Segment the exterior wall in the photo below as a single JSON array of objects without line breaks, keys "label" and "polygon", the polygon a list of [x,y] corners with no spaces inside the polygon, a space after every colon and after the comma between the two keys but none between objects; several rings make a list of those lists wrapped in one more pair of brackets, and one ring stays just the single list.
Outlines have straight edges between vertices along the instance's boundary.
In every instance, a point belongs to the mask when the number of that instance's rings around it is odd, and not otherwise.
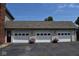
[{"label": "exterior wall", "polygon": [[76,31],[72,31],[72,37],[71,35],[72,39],[73,43],[75,41],[77,41],[76,35]]},{"label": "exterior wall", "polygon": [[5,43],[7,43],[7,29],[5,32]]},{"label": "exterior wall", "polygon": [[10,20],[7,15],[5,9],[5,4],[4,3],[0,3],[0,43],[6,43],[7,41],[7,37],[6,32],[4,27],[5,21],[10,21]]},{"label": "exterior wall", "polygon": [[4,24],[5,16],[4,18],[5,14],[5,10],[3,4],[0,3],[0,43],[5,43],[5,35]]},{"label": "exterior wall", "polygon": [[5,17],[5,21],[11,21],[6,15]]},{"label": "exterior wall", "polygon": [[[76,41],[76,31],[72,30],[13,30],[12,33],[11,37],[11,41],[14,43],[28,43],[29,41],[29,39],[27,40],[15,40],[13,35],[16,31],[16,33],[22,32],[26,33],[24,32],[29,32],[30,34],[30,36],[29,37],[35,36],[36,40],[35,42],[37,43],[41,42],[39,43],[47,42],[51,42],[51,40],[52,40],[56,37],[59,38],[57,34],[58,32],[63,33],[61,32],[65,33],[63,32],[68,32],[72,35],[68,36],[71,38],[67,39],[65,38],[61,40],[58,41],[61,42],[67,42]],[[36,34],[34,33],[39,32],[41,31],[42,32],[48,32],[52,33],[51,39],[50,40],[39,40],[36,38]]]}]

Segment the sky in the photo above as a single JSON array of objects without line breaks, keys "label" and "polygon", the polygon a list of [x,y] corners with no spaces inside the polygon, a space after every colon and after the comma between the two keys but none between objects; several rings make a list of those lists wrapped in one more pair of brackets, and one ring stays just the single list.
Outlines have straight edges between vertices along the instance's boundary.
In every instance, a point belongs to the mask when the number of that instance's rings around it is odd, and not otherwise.
[{"label": "sky", "polygon": [[9,3],[6,5],[11,14],[14,16],[15,20],[26,21],[42,21],[49,16],[52,16],[55,21],[75,21],[79,15],[79,3]]}]

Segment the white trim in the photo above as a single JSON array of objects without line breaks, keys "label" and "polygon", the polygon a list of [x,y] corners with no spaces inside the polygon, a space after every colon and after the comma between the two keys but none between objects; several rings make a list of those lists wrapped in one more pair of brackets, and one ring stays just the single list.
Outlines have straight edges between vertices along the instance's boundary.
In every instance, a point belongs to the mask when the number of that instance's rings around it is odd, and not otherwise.
[{"label": "white trim", "polygon": [[7,43],[7,36],[5,34],[5,43]]},{"label": "white trim", "polygon": [[5,43],[7,43],[7,31],[5,31]]},{"label": "white trim", "polygon": [[71,39],[62,39],[57,42],[71,42]]},{"label": "white trim", "polygon": [[37,40],[34,42],[39,43],[50,43],[52,41],[50,40]]},{"label": "white trim", "polygon": [[29,40],[13,40],[12,43],[29,43]]},{"label": "white trim", "polygon": [[[14,39],[14,37],[15,36],[11,35],[11,42],[14,43],[28,43],[31,37],[33,37],[36,39],[35,42],[38,43],[50,43],[51,41],[51,39],[46,39],[48,40],[42,39],[37,39],[37,37],[36,35],[35,37],[36,33],[44,32],[42,33],[46,32],[50,32],[54,30],[48,31],[43,31],[45,30],[42,31],[38,30],[37,32],[36,30],[34,31],[33,32],[34,35],[32,36],[31,34],[29,35],[29,39],[27,40],[20,40]],[[77,41],[75,40],[76,36],[76,32],[71,30],[58,30],[57,29],[56,34],[59,33],[64,33],[62,32],[67,33],[71,33],[71,36],[69,38],[65,38],[66,36],[63,38],[62,38],[57,35],[54,36],[54,35],[51,36],[52,40],[56,37],[57,38],[60,40],[57,42],[71,42],[71,38],[74,39],[72,41]],[[20,30],[17,31],[17,30],[10,32],[13,34],[16,32],[20,32],[19,31],[22,32],[27,32],[27,30],[20,31]],[[30,33],[30,29],[29,32]]]}]

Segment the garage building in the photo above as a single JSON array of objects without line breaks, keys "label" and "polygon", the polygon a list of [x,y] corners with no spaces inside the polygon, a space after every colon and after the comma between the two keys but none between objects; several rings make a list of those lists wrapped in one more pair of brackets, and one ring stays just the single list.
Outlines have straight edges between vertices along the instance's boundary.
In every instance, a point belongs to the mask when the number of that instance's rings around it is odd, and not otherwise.
[{"label": "garage building", "polygon": [[73,22],[71,21],[14,21],[14,18],[6,7],[6,4],[0,4],[0,43],[8,43],[6,42],[15,43],[28,43],[32,38],[35,39],[35,43],[48,43],[49,41],[49,43],[55,39],[57,38],[58,40],[58,42],[70,42],[77,41],[76,38],[76,28],[77,28]]},{"label": "garage building", "polygon": [[6,31],[6,35],[9,37],[7,37],[8,41],[10,39],[11,42],[14,43],[28,43],[31,37],[34,37],[36,43],[50,42],[54,40],[56,37],[58,40],[58,42],[67,42],[76,41],[76,27],[73,22],[69,21],[6,21],[5,25],[5,29],[9,31]]}]

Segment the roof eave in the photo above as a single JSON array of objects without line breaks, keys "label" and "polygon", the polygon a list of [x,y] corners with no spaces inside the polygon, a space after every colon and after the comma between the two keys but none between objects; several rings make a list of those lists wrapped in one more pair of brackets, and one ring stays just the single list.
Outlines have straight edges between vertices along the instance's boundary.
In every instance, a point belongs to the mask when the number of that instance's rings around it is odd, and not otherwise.
[{"label": "roof eave", "polygon": [[16,19],[12,16],[12,14],[7,10],[9,9],[5,8],[6,13],[9,15],[12,20]]},{"label": "roof eave", "polygon": [[6,29],[17,30],[28,30],[32,29],[37,30],[44,30],[42,29],[47,30],[76,30],[78,28],[4,28]]}]

